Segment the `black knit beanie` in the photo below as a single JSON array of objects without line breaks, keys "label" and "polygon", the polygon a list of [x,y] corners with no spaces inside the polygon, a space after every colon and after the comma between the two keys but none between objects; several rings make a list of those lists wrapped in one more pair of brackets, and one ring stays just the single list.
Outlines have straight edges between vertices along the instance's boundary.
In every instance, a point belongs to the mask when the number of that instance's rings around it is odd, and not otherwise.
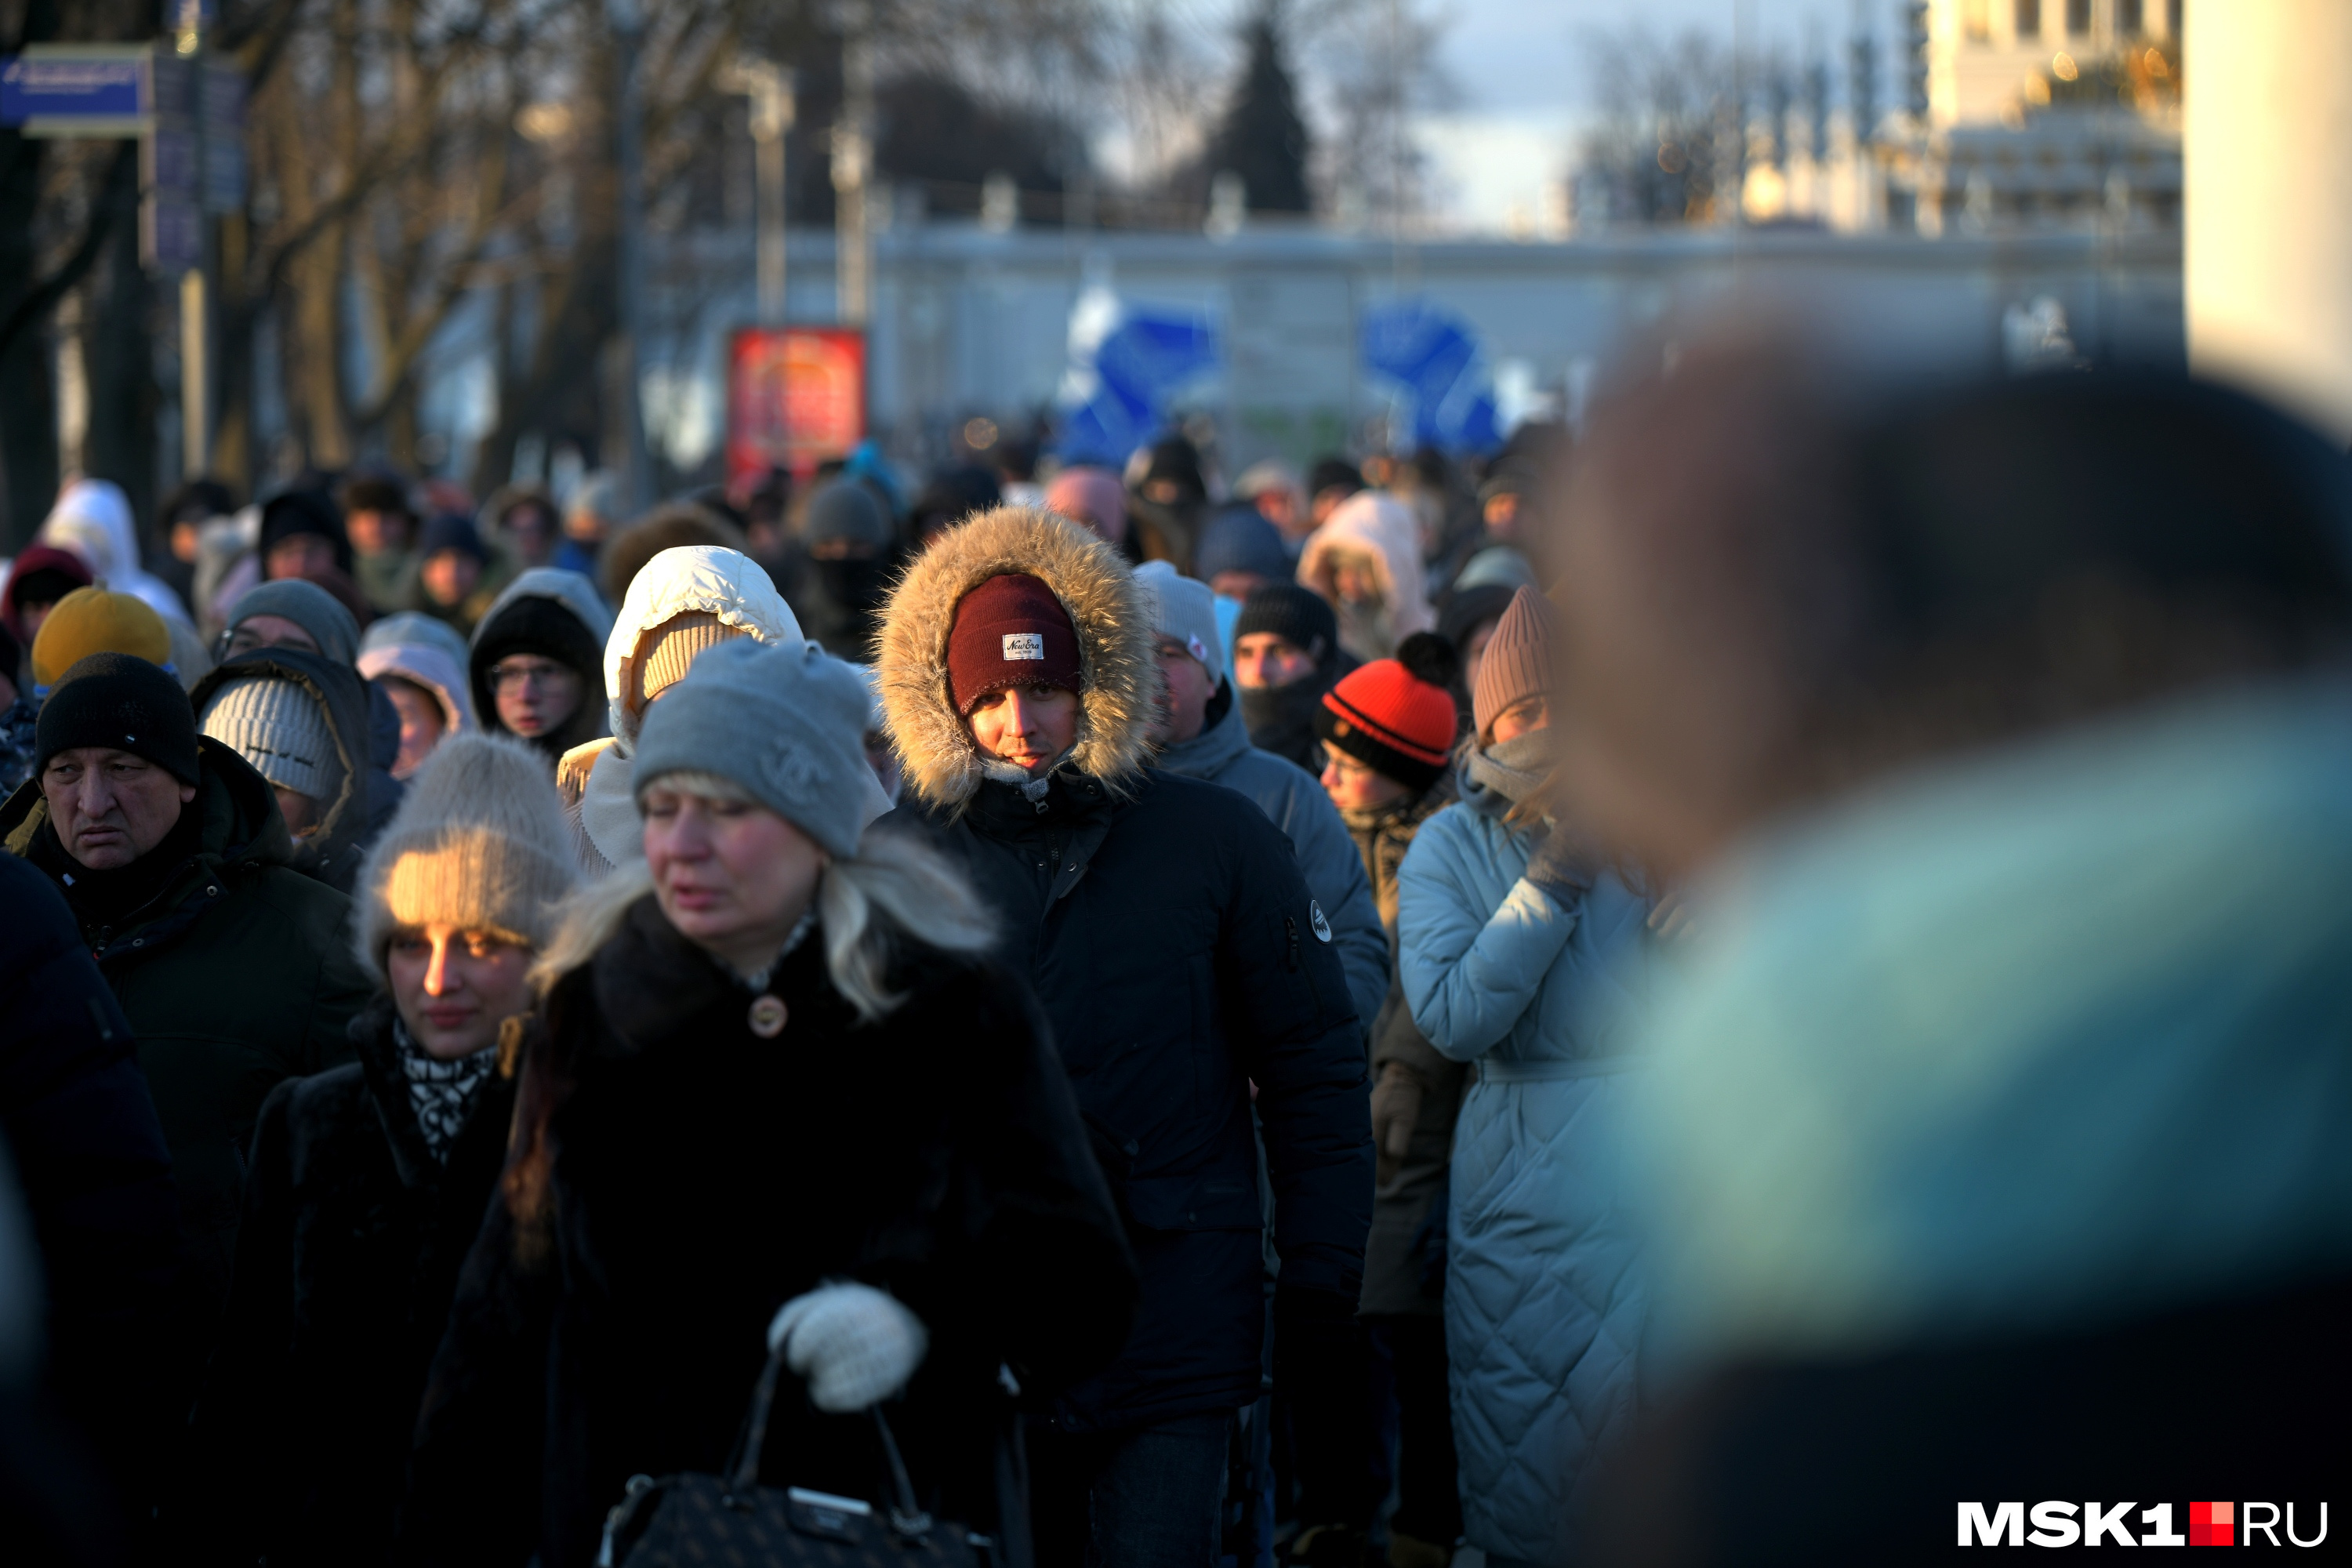
[{"label": "black knit beanie", "polygon": [[315,533],[326,539],[333,550],[338,568],[348,573],[352,566],[351,550],[341,510],[330,496],[315,489],[295,489],[281,492],[264,504],[257,548],[265,563],[271,548],[281,540],[300,533]]},{"label": "black knit beanie", "polygon": [[1307,588],[1291,583],[1271,583],[1255,589],[1244,602],[1234,625],[1234,640],[1253,633],[1273,633],[1305,652],[1315,653],[1316,639],[1321,638],[1320,657],[1327,660],[1339,646],[1336,615],[1328,603]]},{"label": "black knit beanie", "polygon": [[37,722],[35,777],[61,752],[84,747],[102,747],[129,752],[164,769],[185,784],[200,783],[197,724],[188,696],[175,679],[155,665],[128,654],[103,652],[86,657],[66,671],[43,705]]},{"label": "black knit beanie", "polygon": [[469,659],[469,675],[477,709],[487,727],[497,730],[495,695],[488,673],[500,659],[511,654],[526,653],[555,659],[580,674],[584,684],[583,702],[601,706],[604,690],[603,660],[604,647],[576,614],[557,599],[543,595],[525,593],[514,598],[478,629]]}]

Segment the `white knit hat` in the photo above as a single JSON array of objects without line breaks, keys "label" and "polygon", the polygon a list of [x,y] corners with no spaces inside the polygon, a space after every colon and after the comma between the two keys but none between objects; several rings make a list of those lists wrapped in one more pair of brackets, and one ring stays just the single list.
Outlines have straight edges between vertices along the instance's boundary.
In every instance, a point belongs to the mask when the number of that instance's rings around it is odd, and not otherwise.
[{"label": "white knit hat", "polygon": [[534,948],[545,945],[556,925],[554,907],[575,885],[578,875],[559,798],[540,754],[509,738],[468,731],[444,739],[412,778],[394,817],[370,852],[357,889],[356,948],[361,960],[382,982],[385,951],[395,930],[445,922],[463,930],[486,931]]},{"label": "white knit hat", "polygon": [[233,681],[219,688],[201,718],[201,732],[234,749],[272,784],[295,790],[325,805],[333,803],[341,788],[346,770],[325,711],[313,693],[300,682],[272,676]]}]

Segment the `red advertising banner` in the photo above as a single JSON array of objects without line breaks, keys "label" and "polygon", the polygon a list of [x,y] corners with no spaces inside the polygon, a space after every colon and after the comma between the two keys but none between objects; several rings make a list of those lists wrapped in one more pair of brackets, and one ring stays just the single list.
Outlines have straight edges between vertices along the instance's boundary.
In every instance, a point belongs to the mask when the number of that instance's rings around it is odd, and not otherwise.
[{"label": "red advertising banner", "polygon": [[845,328],[787,327],[739,329],[731,337],[727,404],[727,464],[730,488],[740,493],[773,466],[786,468],[804,479],[821,459],[845,456],[866,435],[866,342],[862,331]]}]

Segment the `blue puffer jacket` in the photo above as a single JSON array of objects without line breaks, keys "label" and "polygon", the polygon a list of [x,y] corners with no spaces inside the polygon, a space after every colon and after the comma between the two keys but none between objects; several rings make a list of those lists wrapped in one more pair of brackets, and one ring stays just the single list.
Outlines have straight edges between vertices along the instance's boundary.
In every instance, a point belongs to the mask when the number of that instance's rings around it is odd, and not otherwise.
[{"label": "blue puffer jacket", "polygon": [[1400,870],[1401,980],[1415,1022],[1442,1054],[1478,1065],[1457,1122],[1451,1181],[1451,1230],[1444,1301],[1465,1532],[1490,1562],[1568,1562],[1568,1521],[1590,1482],[1591,1458],[1632,1415],[1635,1352],[1646,1308],[1628,1222],[1615,1194],[1610,1141],[1628,1077],[1622,1043],[1605,1021],[1644,983],[1646,900],[1608,870],[1568,910],[1522,876],[1538,837],[1504,823],[1507,802],[1465,779],[1464,799],[1423,824]]}]

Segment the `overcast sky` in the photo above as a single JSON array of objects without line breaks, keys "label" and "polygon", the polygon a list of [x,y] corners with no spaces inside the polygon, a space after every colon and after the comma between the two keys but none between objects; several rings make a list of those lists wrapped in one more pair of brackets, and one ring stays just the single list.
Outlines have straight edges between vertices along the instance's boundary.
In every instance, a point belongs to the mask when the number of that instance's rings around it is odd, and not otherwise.
[{"label": "overcast sky", "polygon": [[[1443,45],[1446,68],[1458,91],[1457,106],[1422,127],[1450,220],[1467,227],[1500,230],[1514,206],[1538,212],[1544,184],[1564,173],[1580,114],[1588,111],[1592,93],[1583,45],[1594,31],[1615,31],[1635,23],[1664,37],[1697,26],[1728,43],[1737,26],[1744,43],[1801,54],[1814,37],[1836,52],[1853,22],[1854,0],[1428,0],[1435,15],[1451,18]],[[1883,42],[1890,36],[1895,13],[1892,0],[1864,0],[1863,10]]]}]

